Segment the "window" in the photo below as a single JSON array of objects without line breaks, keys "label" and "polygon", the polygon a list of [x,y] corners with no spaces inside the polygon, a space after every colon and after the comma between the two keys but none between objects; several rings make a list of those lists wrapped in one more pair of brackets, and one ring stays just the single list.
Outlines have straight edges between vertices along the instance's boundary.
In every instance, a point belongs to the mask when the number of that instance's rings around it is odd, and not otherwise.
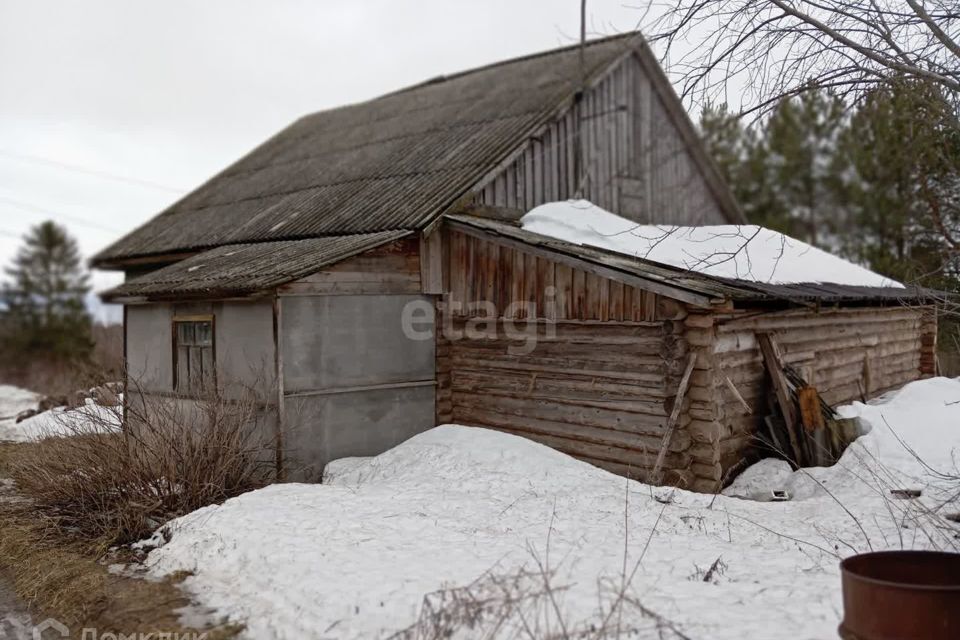
[{"label": "window", "polygon": [[188,394],[196,394],[212,388],[215,383],[215,367],[213,317],[204,319],[174,320],[174,387],[177,392]]}]

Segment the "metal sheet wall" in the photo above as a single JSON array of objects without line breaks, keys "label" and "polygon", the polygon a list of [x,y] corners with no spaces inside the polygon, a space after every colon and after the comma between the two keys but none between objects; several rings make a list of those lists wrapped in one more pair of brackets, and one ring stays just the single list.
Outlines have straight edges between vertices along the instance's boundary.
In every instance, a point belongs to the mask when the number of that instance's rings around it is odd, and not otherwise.
[{"label": "metal sheet wall", "polygon": [[[417,295],[375,294],[371,295],[300,295],[281,298],[281,327],[285,417],[284,448],[289,479],[308,481],[318,480],[326,463],[335,458],[378,455],[409,437],[434,426],[435,404],[435,341],[433,333],[433,298]],[[419,305],[417,332],[427,337],[421,340],[412,338],[405,330],[402,317],[410,304]]]}]

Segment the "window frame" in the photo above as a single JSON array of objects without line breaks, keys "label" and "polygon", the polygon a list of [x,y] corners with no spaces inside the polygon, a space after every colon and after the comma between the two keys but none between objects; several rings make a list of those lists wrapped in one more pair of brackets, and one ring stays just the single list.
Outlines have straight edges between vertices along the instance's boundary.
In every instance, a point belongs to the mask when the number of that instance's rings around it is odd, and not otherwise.
[{"label": "window frame", "polygon": [[212,388],[216,388],[217,380],[216,335],[216,323],[214,314],[203,314],[201,315],[174,315],[171,322],[172,348],[172,380],[173,392],[177,395],[183,397],[198,397],[211,390],[206,388],[192,388],[188,380],[186,388],[180,389],[180,348],[178,326],[182,324],[197,323],[210,323],[210,343],[209,347],[193,345],[184,345],[188,347],[197,346],[197,348],[210,350],[212,367],[209,377],[209,383]]}]

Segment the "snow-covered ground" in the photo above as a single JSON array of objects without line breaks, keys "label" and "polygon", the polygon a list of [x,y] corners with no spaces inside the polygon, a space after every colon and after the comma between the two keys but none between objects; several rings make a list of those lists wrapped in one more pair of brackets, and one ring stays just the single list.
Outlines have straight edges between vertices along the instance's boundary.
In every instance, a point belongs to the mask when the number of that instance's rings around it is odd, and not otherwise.
[{"label": "snow-covered ground", "polygon": [[[934,515],[960,510],[956,501],[943,503],[960,482],[938,474],[957,474],[956,450],[960,444],[960,381],[941,378],[914,383],[879,404],[843,406],[844,416],[862,416],[873,428],[854,443],[835,467],[787,473],[776,464],[764,463],[727,491],[747,493],[787,487],[796,499],[778,503],[702,495],[628,481],[525,439],[487,430],[450,425],[435,428],[378,457],[337,465],[326,485],[279,484],[194,512],[167,525],[170,540],[150,553],[146,563],[155,575],[184,569],[195,573],[184,584],[202,603],[246,625],[249,638],[383,638],[416,622],[424,596],[439,589],[469,585],[485,574],[507,576],[522,568],[538,571],[538,561],[551,567],[558,606],[569,628],[593,619],[609,606],[610,592],[597,584],[604,577],[617,583],[637,568],[628,590],[643,606],[669,620],[689,638],[833,638],[842,613],[838,559],[860,551],[902,547],[956,549],[958,529]],[[923,488],[919,500],[891,500],[890,488]],[[651,623],[633,610],[638,625]],[[716,563],[709,582],[702,577]]]},{"label": "snow-covered ground", "polygon": [[592,246],[714,276],[780,284],[810,282],[884,287],[903,287],[900,283],[778,232],[753,225],[724,225],[685,227],[656,225],[639,225],[584,200],[573,200],[543,204],[533,209],[522,218],[521,225],[526,230],[577,244]]},{"label": "snow-covered ground", "polygon": [[88,433],[96,424],[99,428],[111,427],[119,431],[121,414],[117,408],[99,406],[92,400],[86,400],[84,406],[75,409],[57,408],[36,415],[17,423],[16,416],[23,411],[36,408],[41,396],[32,392],[13,386],[0,385],[0,441],[25,442],[50,437],[75,435],[79,433]]},{"label": "snow-covered ground", "polygon": [[0,385],[0,441],[7,440],[19,440],[20,429],[21,425],[16,424],[16,416],[27,409],[35,409],[40,399],[39,395],[30,391],[14,386],[6,385]]}]

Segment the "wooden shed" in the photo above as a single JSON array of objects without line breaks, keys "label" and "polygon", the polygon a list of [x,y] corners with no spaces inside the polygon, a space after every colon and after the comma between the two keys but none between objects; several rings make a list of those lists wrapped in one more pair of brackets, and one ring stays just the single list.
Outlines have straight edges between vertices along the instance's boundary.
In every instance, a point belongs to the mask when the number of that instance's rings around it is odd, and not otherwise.
[{"label": "wooden shed", "polygon": [[[804,283],[779,285],[718,278],[530,233],[509,221],[487,217],[474,215],[450,215],[443,231],[445,294],[438,313],[455,338],[438,342],[438,421],[480,425],[523,435],[619,474],[706,491],[718,491],[744,465],[756,459],[774,391],[759,343],[764,335],[779,349],[783,362],[799,370],[830,405],[869,398],[935,372],[936,313],[922,289]],[[490,300],[502,311],[518,300],[531,302],[537,316],[500,312],[497,330],[464,332],[479,306],[464,303]],[[535,324],[537,347],[527,354],[510,353],[531,329],[525,326],[510,339],[504,339],[503,322]],[[689,375],[682,394],[678,393],[685,374]],[[552,288],[552,300],[542,297]]]},{"label": "wooden shed", "polygon": [[[713,491],[751,454],[767,383],[755,336],[772,331],[785,360],[800,366],[831,403],[869,395],[933,372],[934,318],[921,290],[799,284],[780,286],[720,279],[530,232],[517,224],[518,215],[544,203],[581,196],[632,221],[683,225],[736,224],[744,221],[676,97],[640,36],[629,34],[569,48],[529,56],[433,80],[377,99],[304,117],[95,257],[93,266],[124,271],[128,280],[103,298],[124,304],[127,371],[141,393],[189,403],[212,383],[229,395],[252,385],[260,390],[278,440],[278,475],[316,481],[331,458],[377,454],[436,424],[452,421],[494,428],[529,437],[618,473],[648,478],[659,460],[664,482]],[[687,367],[688,390],[675,403]]]}]

